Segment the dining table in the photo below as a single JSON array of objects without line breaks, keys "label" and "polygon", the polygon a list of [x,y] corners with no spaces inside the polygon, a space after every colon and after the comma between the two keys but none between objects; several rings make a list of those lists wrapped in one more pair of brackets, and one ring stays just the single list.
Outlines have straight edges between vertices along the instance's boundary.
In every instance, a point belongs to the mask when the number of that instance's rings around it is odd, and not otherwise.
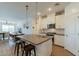
[{"label": "dining table", "polygon": [[4,40],[6,32],[0,32],[0,36],[1,34],[3,36],[3,40]]},{"label": "dining table", "polygon": [[17,37],[29,44],[35,45],[36,49],[36,55],[39,56],[50,56],[52,52],[52,36],[41,35],[31,34],[27,34],[29,35],[25,35],[17,36]]},{"label": "dining table", "polygon": [[10,33],[9,35],[14,37],[16,36],[25,35],[22,33]]}]

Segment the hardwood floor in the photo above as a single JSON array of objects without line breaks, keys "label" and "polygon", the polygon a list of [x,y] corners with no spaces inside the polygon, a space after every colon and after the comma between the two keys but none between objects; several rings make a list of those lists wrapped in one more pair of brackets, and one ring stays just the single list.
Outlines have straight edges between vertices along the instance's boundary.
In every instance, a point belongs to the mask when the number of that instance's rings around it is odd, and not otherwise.
[{"label": "hardwood floor", "polygon": [[13,41],[8,40],[10,41],[6,40],[0,40],[0,56],[12,56],[14,52],[13,53],[14,49],[14,45]]},{"label": "hardwood floor", "polygon": [[[14,42],[11,40],[0,40],[0,56],[14,56]],[[74,56],[72,54],[63,48],[55,45],[53,45],[52,54],[52,56]]]},{"label": "hardwood floor", "polygon": [[58,45],[53,45],[52,54],[52,56],[72,56],[74,55],[65,49],[63,48],[65,47],[56,46]]}]

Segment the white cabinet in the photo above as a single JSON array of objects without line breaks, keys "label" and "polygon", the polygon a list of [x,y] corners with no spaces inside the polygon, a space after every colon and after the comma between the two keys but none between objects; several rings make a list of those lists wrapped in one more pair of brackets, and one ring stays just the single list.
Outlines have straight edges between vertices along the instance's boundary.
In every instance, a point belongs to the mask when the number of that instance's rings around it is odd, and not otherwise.
[{"label": "white cabinet", "polygon": [[64,39],[65,44],[64,45],[65,49],[69,50],[69,51],[75,55],[79,55],[79,3],[70,3],[65,9],[65,16],[64,20],[65,26],[65,41]]},{"label": "white cabinet", "polygon": [[65,11],[65,15],[71,15],[75,13],[79,12],[79,2],[74,2],[70,3],[70,4],[66,6]]},{"label": "white cabinet", "polygon": [[76,50],[77,52],[76,47],[77,49],[76,44],[76,19],[75,15],[77,14],[73,15],[75,14],[67,16],[66,15],[65,22],[65,49],[66,49],[73,53],[74,54],[76,54]]},{"label": "white cabinet", "polygon": [[55,35],[54,38],[54,44],[61,46],[64,46],[64,36],[60,35]]},{"label": "white cabinet", "polygon": [[65,18],[65,49],[69,50],[71,52],[76,55],[79,55],[79,13],[77,13],[70,15],[66,15]]},{"label": "white cabinet", "polygon": [[76,22],[76,46],[77,48],[76,47],[77,53],[78,56],[79,54],[79,14],[78,12],[75,16]]},{"label": "white cabinet", "polygon": [[64,20],[63,22],[64,18],[64,15],[60,15],[56,16],[56,28],[64,28]]},{"label": "white cabinet", "polygon": [[36,46],[36,55],[39,56],[50,56],[52,51],[52,39],[49,40],[43,43]]},{"label": "white cabinet", "polygon": [[65,44],[64,45],[65,49],[69,50],[69,51],[75,55],[78,55],[79,57],[79,3],[70,3],[67,7],[66,5],[65,12],[65,16],[64,20],[65,26],[65,41],[64,39]]}]

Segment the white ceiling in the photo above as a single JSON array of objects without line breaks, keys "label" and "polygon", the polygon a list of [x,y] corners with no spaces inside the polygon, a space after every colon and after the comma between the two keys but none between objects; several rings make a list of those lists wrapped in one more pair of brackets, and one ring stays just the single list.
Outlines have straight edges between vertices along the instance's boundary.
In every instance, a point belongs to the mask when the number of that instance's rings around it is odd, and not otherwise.
[{"label": "white ceiling", "polygon": [[[29,13],[28,14],[30,18],[34,17],[36,14],[36,3],[34,2],[0,2],[0,18],[6,18],[13,19],[22,20],[26,19],[26,10],[25,6],[28,5],[29,7]],[[62,5],[57,6],[57,7],[53,5],[57,2],[39,2],[37,6],[38,11],[41,12],[41,16],[42,15],[50,13],[48,12],[48,8],[51,7],[52,9],[51,13],[61,10],[65,8],[65,6],[69,4],[68,2],[63,2],[59,3]]]}]

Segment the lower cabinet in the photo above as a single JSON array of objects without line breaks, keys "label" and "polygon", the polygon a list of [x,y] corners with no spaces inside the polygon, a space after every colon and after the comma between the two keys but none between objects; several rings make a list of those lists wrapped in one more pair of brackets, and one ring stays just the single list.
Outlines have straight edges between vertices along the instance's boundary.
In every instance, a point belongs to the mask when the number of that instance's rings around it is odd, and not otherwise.
[{"label": "lower cabinet", "polygon": [[60,35],[55,35],[54,38],[54,44],[61,46],[65,47],[64,46],[64,36]]}]

